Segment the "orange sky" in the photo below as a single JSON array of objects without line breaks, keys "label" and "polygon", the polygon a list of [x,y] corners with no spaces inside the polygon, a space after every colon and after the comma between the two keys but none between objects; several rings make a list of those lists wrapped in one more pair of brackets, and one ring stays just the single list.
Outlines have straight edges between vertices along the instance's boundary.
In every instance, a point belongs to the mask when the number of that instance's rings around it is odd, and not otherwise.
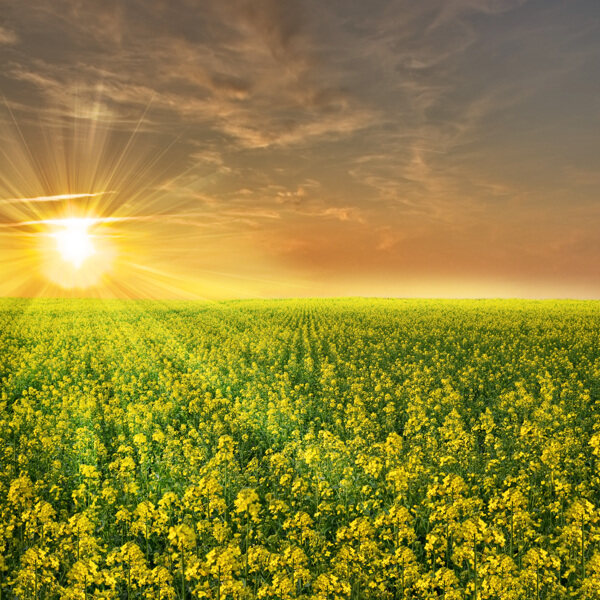
[{"label": "orange sky", "polygon": [[[600,137],[600,5],[594,0],[506,0],[445,0],[360,2],[297,0],[170,1],[10,0],[3,2],[0,41],[0,294],[210,298],[306,296],[600,297]],[[62,262],[53,239],[57,219],[76,216],[100,218],[89,230],[98,253],[76,272]]]}]

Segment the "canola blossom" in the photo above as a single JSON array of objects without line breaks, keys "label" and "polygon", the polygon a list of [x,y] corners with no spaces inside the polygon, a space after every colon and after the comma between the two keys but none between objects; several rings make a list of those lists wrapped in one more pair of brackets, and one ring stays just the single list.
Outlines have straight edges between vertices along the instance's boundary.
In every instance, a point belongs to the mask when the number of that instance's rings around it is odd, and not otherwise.
[{"label": "canola blossom", "polygon": [[0,303],[0,599],[277,599],[338,600],[459,599],[494,600],[600,598],[600,302],[352,300],[235,301],[218,303],[3,299]]}]

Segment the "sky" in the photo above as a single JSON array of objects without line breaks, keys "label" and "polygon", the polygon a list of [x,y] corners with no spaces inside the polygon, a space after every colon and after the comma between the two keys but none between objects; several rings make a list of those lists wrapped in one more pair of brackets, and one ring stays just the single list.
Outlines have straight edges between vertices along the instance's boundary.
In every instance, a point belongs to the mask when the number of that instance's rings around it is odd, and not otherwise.
[{"label": "sky", "polygon": [[[540,297],[600,298],[600,3],[596,0],[360,0],[27,0],[0,0],[0,295],[69,295],[204,298],[319,296]],[[55,242],[63,218],[88,217],[96,255],[77,268],[62,264]]]}]

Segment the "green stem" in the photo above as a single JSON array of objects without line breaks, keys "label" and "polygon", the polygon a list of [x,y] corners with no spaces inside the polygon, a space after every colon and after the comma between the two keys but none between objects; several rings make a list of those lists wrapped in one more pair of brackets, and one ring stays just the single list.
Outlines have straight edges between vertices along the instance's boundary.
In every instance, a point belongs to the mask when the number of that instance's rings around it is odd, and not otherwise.
[{"label": "green stem", "polygon": [[477,560],[477,552],[475,535],[473,539],[474,562],[474,600],[478,600],[478,581]]},{"label": "green stem", "polygon": [[582,513],[581,536],[581,562],[582,576],[582,580],[584,580],[586,575],[585,574],[585,539],[584,534],[585,536],[584,525],[585,525],[584,518],[584,514]]},{"label": "green stem", "polygon": [[182,596],[182,600],[186,599],[185,598],[185,550],[182,542],[181,547],[181,565],[182,563],[181,572],[181,578]]},{"label": "green stem", "polygon": [[510,534],[510,554],[511,560],[513,557],[513,548],[514,526],[514,510],[513,501],[511,501],[511,507]]}]

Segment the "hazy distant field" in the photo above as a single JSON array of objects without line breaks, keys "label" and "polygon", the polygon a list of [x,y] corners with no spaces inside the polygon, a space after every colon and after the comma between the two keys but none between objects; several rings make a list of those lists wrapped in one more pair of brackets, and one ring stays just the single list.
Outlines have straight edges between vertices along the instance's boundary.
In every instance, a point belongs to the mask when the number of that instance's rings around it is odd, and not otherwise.
[{"label": "hazy distant field", "polygon": [[600,598],[600,302],[338,300],[225,302],[216,304],[35,300],[1,300],[0,305],[0,598],[181,598],[445,599]]}]

